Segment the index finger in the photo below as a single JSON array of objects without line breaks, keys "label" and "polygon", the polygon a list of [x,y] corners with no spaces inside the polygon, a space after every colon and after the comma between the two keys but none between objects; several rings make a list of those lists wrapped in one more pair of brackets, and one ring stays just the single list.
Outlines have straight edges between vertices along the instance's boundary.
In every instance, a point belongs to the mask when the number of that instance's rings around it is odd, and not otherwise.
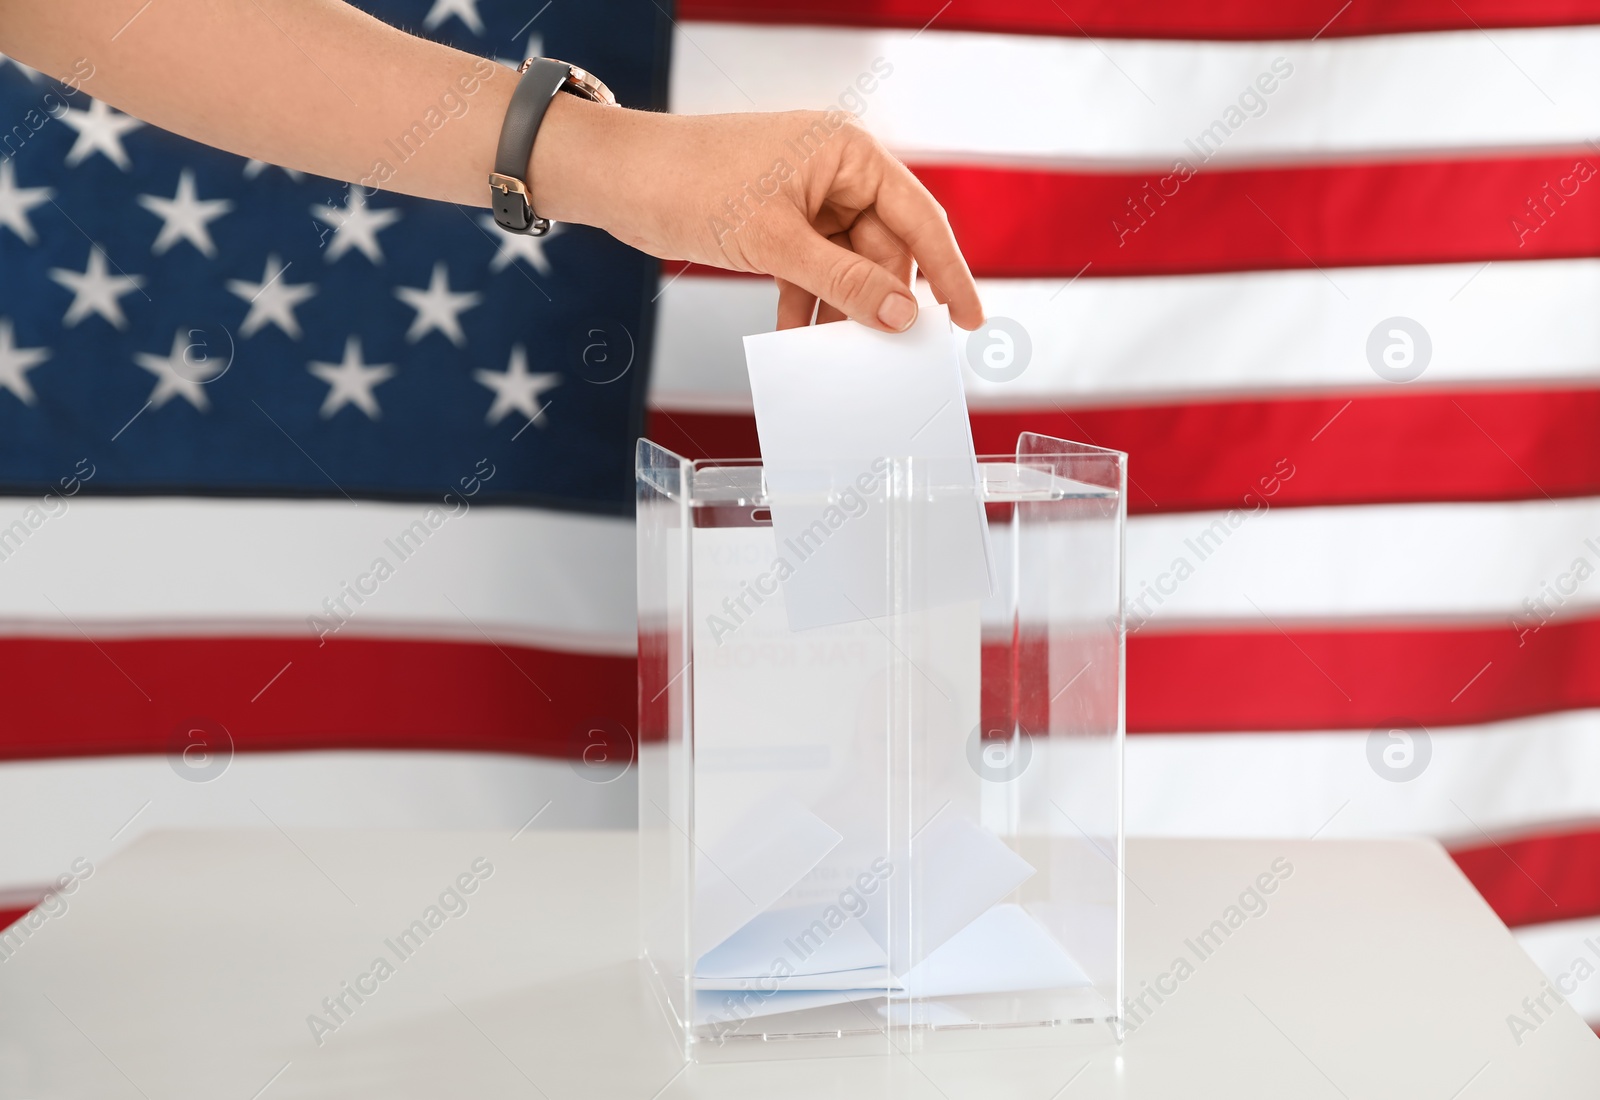
[{"label": "index finger", "polygon": [[944,210],[906,166],[885,153],[889,162],[875,202],[876,212],[886,225],[907,247],[938,296],[949,304],[952,320],[963,329],[974,330],[983,323],[984,314],[975,282],[951,230]]}]

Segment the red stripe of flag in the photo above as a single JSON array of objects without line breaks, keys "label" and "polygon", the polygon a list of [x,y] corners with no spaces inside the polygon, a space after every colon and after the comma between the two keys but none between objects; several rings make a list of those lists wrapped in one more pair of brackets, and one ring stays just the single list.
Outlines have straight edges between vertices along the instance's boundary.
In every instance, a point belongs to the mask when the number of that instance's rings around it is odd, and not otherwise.
[{"label": "red stripe of flag", "polygon": [[1158,171],[1105,174],[995,167],[918,165],[915,171],[944,206],[974,274],[995,277],[1071,277],[1089,264],[1089,275],[1135,275],[1574,257],[1600,255],[1600,156],[1590,149],[1538,156],[1228,169],[1208,168],[1192,149],[1178,148],[1194,174]]},{"label": "red stripe of flag", "polygon": [[1361,0],[1342,8],[1338,0],[1229,0],[1201,5],[1178,0],[1151,0],[1133,5],[1123,0],[1077,0],[1061,5],[1048,0],[965,0],[950,5],[941,0],[681,0],[676,11],[682,20],[778,24],[804,24],[1121,38],[1261,40],[1580,24],[1600,21],[1600,4],[1590,0],[1471,0],[1464,5],[1448,0]]},{"label": "red stripe of flag", "polygon": [[[1453,391],[1391,385],[1373,394],[1071,409],[1040,399],[1032,409],[974,411],[970,419],[979,454],[1012,454],[1019,432],[1031,431],[1110,447],[1130,453],[1130,513],[1145,513],[1254,507],[1264,487],[1277,486],[1266,502],[1272,506],[1534,499],[1600,495],[1600,448],[1593,444],[1593,428],[1600,423],[1600,389]],[[751,414],[653,410],[650,438],[690,458],[754,457],[760,453]]]},{"label": "red stripe of flag", "polygon": [[[581,655],[478,643],[348,639],[317,650],[314,644],[282,639],[167,638],[135,640],[0,640],[0,659],[30,691],[17,694],[0,740],[0,759],[166,752],[179,747],[191,720],[221,723],[238,752],[352,748],[502,752],[563,757],[578,753],[590,722],[599,718],[636,732],[636,664],[630,657]],[[1214,630],[1179,634],[1135,630],[1128,644],[1127,724],[1130,733],[1371,728],[1402,716],[1430,728],[1479,723],[1600,705],[1600,618],[1548,624],[1521,637],[1510,622],[1466,627],[1323,629]],[[264,692],[261,687],[290,660],[294,663]]]},{"label": "red stripe of flag", "polygon": [[636,729],[636,664],[631,656],[588,655],[505,644],[358,638],[333,639],[325,646],[300,638],[145,638],[144,640],[0,638],[0,661],[12,683],[28,687],[11,693],[6,722],[0,726],[0,760],[181,751],[189,728],[225,728],[236,751],[355,749],[482,751],[566,757],[581,751],[586,724],[599,718]]},{"label": "red stripe of flag", "polygon": [[1600,831],[1590,830],[1521,838],[1456,849],[1450,853],[1464,873],[1508,927],[1600,916]]},{"label": "red stripe of flag", "polygon": [[1127,648],[1127,728],[1130,734],[1296,730],[1367,729],[1405,719],[1428,728],[1476,724],[1600,706],[1600,619],[1588,618],[1539,625],[1535,616],[1518,620],[1458,627],[1383,628],[1365,624],[1349,629],[1287,627],[1282,632],[1263,620],[1258,629],[1160,634],[1147,628],[1129,636]]},{"label": "red stripe of flag", "polygon": [[[1590,149],[1528,157],[1222,169],[1202,167],[1202,159],[1180,147],[1173,152],[1199,169],[1186,179],[1166,168],[1129,173],[1089,173],[1015,167],[914,165],[914,171],[945,208],[972,272],[979,277],[1054,278],[1125,276],[1589,257],[1600,255],[1600,155]],[[725,270],[690,265],[693,273],[729,275]]]}]

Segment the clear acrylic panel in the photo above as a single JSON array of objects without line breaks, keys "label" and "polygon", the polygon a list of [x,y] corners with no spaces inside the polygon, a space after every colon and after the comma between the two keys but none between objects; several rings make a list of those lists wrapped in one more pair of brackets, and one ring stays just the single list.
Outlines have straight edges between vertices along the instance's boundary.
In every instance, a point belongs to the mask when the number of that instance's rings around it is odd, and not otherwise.
[{"label": "clear acrylic panel", "polygon": [[[1013,456],[980,458],[978,482],[908,460],[876,459],[849,476],[829,469],[806,481],[807,500],[770,495],[759,461],[690,462],[641,440],[638,458],[640,686],[640,874],[644,948],[661,1002],[691,1058],[787,1057],[962,1045],[1110,1041],[1121,996],[1123,905],[1121,794],[1123,666],[1122,579],[1125,455],[1027,434]],[[785,595],[812,593],[829,543],[853,546],[839,595],[860,616],[794,629]],[[948,545],[979,512],[987,517],[993,580],[987,599],[951,598]],[[804,533],[779,539],[772,513],[802,504],[819,518]]]}]

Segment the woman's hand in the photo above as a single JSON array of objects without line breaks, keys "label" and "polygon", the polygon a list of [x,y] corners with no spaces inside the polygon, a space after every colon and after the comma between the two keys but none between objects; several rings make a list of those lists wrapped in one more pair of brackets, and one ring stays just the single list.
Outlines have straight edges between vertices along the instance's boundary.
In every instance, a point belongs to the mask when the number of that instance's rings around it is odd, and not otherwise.
[{"label": "woman's hand", "polygon": [[607,108],[568,96],[556,96],[536,143],[531,174],[534,208],[543,216],[599,226],[625,242],[661,258],[773,275],[779,287],[778,328],[807,325],[820,298],[817,321],[850,318],[883,331],[902,331],[915,319],[916,304],[909,290],[914,260],[938,300],[949,305],[954,323],[973,330],[984,320],[976,288],[941,208],[911,172],[848,115],[838,111],[704,116],[673,116]]},{"label": "woman's hand", "polygon": [[[95,55],[91,94],[154,125],[266,162],[368,186],[381,162],[383,188],[462,204],[488,205],[488,173],[517,76],[507,67],[401,32],[338,0],[258,0],[250,4],[218,4],[211,0],[168,0],[139,9],[137,22],[102,0],[0,0],[0,51],[51,73],[68,73],[88,44],[131,34],[115,51]],[[984,319],[975,286],[938,204],[900,162],[843,111],[679,117],[617,108],[558,93],[551,102],[534,146],[530,177],[534,209],[543,217],[595,225],[658,257],[773,275],[780,286],[779,327],[806,325],[819,298],[818,320],[848,317],[881,330],[898,331],[912,323],[916,308],[909,291],[913,260],[958,324],[973,329]],[[448,92],[465,106],[400,165],[388,165],[391,135],[407,133]],[[296,42],[316,42],[316,68]],[[338,73],[337,94],[330,94],[330,73]]]}]

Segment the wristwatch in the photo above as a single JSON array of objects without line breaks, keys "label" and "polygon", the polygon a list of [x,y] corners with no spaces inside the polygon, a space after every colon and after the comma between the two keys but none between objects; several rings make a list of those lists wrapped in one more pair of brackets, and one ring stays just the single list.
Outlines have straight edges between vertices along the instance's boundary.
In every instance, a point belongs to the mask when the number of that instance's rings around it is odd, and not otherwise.
[{"label": "wristwatch", "polygon": [[535,214],[531,204],[531,151],[549,104],[557,92],[563,91],[600,104],[615,106],[617,102],[610,90],[592,74],[568,63],[548,58],[528,58],[519,68],[520,78],[507,109],[499,139],[493,172],[489,176],[493,216],[497,224],[508,231],[537,236],[545,235],[550,230],[550,221]]}]

